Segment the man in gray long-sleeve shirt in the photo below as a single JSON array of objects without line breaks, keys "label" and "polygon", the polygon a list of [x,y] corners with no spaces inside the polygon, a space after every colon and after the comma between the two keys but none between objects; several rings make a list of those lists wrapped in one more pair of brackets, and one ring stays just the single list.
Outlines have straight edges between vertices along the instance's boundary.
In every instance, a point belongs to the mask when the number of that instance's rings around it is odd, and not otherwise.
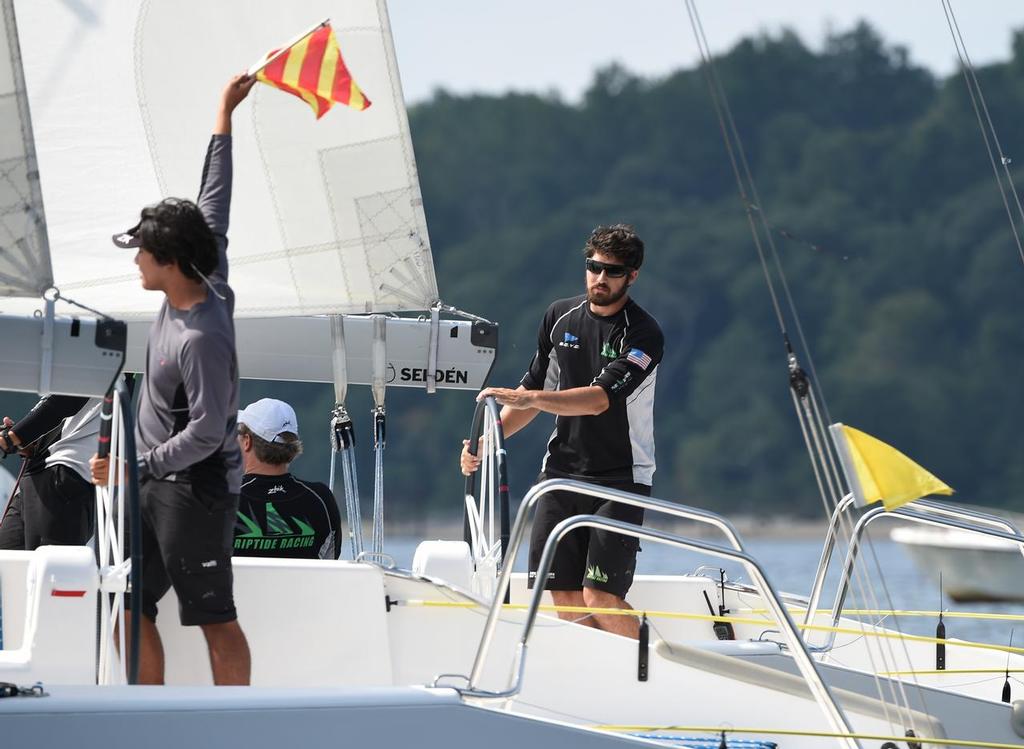
[{"label": "man in gray long-sleeve shirt", "polygon": [[[143,522],[143,568],[140,676],[141,683],[164,683],[163,649],[155,624],[158,600],[173,586],[178,597],[181,624],[201,626],[209,648],[215,684],[248,684],[250,675],[250,656],[246,638],[238,624],[232,590],[231,553],[243,463],[237,442],[238,372],[233,321],[234,295],[227,283],[228,269],[226,252],[232,180],[231,113],[246,96],[255,80],[244,75],[233,78],[222,92],[214,132],[207,151],[198,203],[170,198],[144,209],[139,225],[112,238],[117,247],[139,248],[135,258],[143,288],[166,294],[149,334],[144,385],[140,395],[136,429]],[[107,461],[93,458],[93,479],[99,483],[106,480]]]}]

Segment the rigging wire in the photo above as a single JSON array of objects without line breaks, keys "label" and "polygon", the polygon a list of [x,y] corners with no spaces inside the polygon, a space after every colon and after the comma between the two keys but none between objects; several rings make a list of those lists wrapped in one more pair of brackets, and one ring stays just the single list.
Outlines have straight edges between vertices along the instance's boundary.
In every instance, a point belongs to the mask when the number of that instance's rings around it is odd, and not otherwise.
[{"label": "rigging wire", "polygon": [[[960,63],[961,69],[971,102],[1007,215],[1021,261],[1024,263],[1024,244],[1010,205],[1007,188],[1011,194],[1022,224],[1024,224],[1024,207],[1016,190],[1009,167],[1011,160],[1003,151],[972,62],[952,6],[952,0],[940,0]],[[1001,163],[1007,185],[1003,185],[1003,179],[1000,174],[999,165]]]},{"label": "rigging wire", "polygon": [[352,559],[356,560],[363,551],[362,527],[355,453],[355,438],[352,422],[344,406],[339,405],[333,410],[330,430],[331,448],[329,487],[335,493],[336,469],[336,462],[340,457],[345,505]]},{"label": "rigging wire", "polygon": [[[763,204],[752,173],[729,103],[713,62],[709,46],[695,0],[687,0],[687,6],[705,65],[704,66],[710,84],[719,94],[711,94],[716,102],[716,110],[724,140],[729,141],[724,128],[727,123],[743,174],[741,178],[736,158],[731,154],[732,147],[727,145],[734,171],[750,221],[754,223],[752,214],[756,214],[762,226],[780,284],[814,383],[820,395],[827,418],[831,421],[825,399],[797,309],[785,274],[782,268],[770,225],[763,209]],[[788,337],[768,271],[759,240],[755,239],[763,270],[769,285],[780,326],[788,344]],[[748,186],[752,203],[742,186],[744,179]],[[722,107],[721,113],[717,111],[719,99]]]},{"label": "rigging wire", "polygon": [[112,320],[113,318],[107,314],[63,295],[61,293],[57,287],[52,287],[53,301],[59,300],[71,305],[78,307],[94,314],[100,319],[105,320]]},{"label": "rigging wire", "polygon": [[[823,480],[822,473],[826,473],[826,462],[822,460],[820,434],[813,419],[809,418],[804,407],[807,397],[813,397],[812,384],[800,368],[790,345],[788,335],[757,227],[753,217],[755,207],[748,196],[747,184],[754,181],[742,148],[742,142],[727,102],[723,87],[716,73],[710,49],[694,0],[687,0],[687,9],[701,56],[704,70],[719,126],[741,198],[746,211],[754,242],[779,326],[786,343],[795,408],[826,513],[830,514],[828,495],[834,508],[837,499],[835,489],[838,480],[835,475],[827,475]],[[758,200],[757,212],[763,227],[768,223]],[[791,314],[798,318],[792,296],[787,295]],[[776,271],[781,278],[786,277],[776,254]],[[878,672],[871,649],[867,648],[873,671]],[[745,167],[741,174],[738,162],[742,155]],[[876,685],[881,696],[881,682],[876,678]],[[898,699],[894,693],[891,697],[895,703]],[[752,195],[756,186],[749,188]],[[799,389],[799,400],[797,396],[795,389]],[[727,118],[732,126],[726,125]]]},{"label": "rigging wire", "polygon": [[383,405],[375,407],[373,412],[374,420],[374,487],[371,550],[375,555],[383,554],[384,532],[384,474],[383,461],[386,442],[386,430],[385,411]]},{"label": "rigging wire", "polygon": [[[786,346],[792,382],[803,379],[799,400],[794,396],[798,418],[827,515],[831,515],[828,495],[833,509],[838,503],[842,485],[830,445],[822,436],[825,432],[821,417],[822,410],[828,421],[832,421],[809,349],[800,319],[772,235],[772,228],[768,221],[723,87],[717,73],[695,1],[686,0],[687,10],[701,56],[704,70],[718,123],[746,213],[777,321]],[[810,368],[809,380],[800,367],[792,348],[755,219],[755,213],[760,222],[787,305]],[[904,710],[912,725],[913,715],[902,681],[886,680],[893,705]],[[875,591],[861,565],[853,570],[860,589],[878,609]],[[885,704],[884,691],[870,646],[867,650],[881,703]],[[879,649],[882,661],[896,663],[890,642]],[[840,523],[848,540],[852,538],[852,523],[844,513]],[[819,462],[828,487],[828,494],[822,491],[823,482],[818,472]],[[819,411],[813,385],[821,395],[821,407]],[[883,589],[889,608],[893,608],[887,589]],[[904,654],[909,663],[909,655],[904,642]],[[871,540],[869,536],[866,541],[871,548]],[[872,554],[877,566],[877,555]]]}]

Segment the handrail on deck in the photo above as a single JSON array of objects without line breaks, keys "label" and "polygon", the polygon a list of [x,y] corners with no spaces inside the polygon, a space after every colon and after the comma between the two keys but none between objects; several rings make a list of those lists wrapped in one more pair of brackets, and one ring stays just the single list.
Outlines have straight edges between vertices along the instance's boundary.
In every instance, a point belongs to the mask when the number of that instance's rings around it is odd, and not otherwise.
[{"label": "handrail on deck", "polygon": [[[951,505],[940,501],[920,499],[894,511],[890,511],[889,515],[903,516],[900,511],[909,510],[918,510],[918,516],[926,514],[948,519],[963,521],[992,528],[1002,529],[1007,533],[1023,539],[1021,532],[1012,522],[1005,518],[978,510]],[[827,572],[836,543],[837,529],[843,515],[854,503],[853,493],[849,493],[837,505],[831,517],[812,587],[804,623],[811,624],[819,605]],[[985,534],[981,529],[974,527],[967,527],[962,524],[946,524],[936,519],[933,525],[956,528]],[[860,520],[873,512],[872,518],[883,512],[884,508],[872,508]],[[1024,542],[1018,546],[1024,556]],[[848,585],[849,579],[844,577],[844,584]],[[854,534],[856,539],[857,532],[855,527]],[[915,522],[914,517],[907,517]]]},{"label": "handrail on deck", "polygon": [[[740,548],[729,548],[715,544],[683,538],[677,535],[595,515],[579,515],[564,520],[555,527],[546,541],[537,572],[537,579],[546,580],[554,559],[557,544],[569,533],[578,528],[604,529],[644,541],[658,542],[685,550],[702,552],[720,558],[741,562],[761,594],[779,625],[801,674],[809,687],[812,696],[822,709],[833,730],[842,736],[838,737],[840,744],[848,749],[858,749],[860,743],[850,736],[852,728],[817,669],[789,613],[766,576],[760,564]],[[507,699],[516,695],[521,690],[529,639],[537,616],[544,589],[543,585],[534,587],[516,651],[514,674],[507,688],[499,691],[488,691],[475,688],[472,676],[467,688],[456,688],[462,695],[470,697]],[[495,597],[495,608],[500,608],[500,587]],[[489,635],[486,631],[480,645],[482,650]]]},{"label": "handrail on deck", "polygon": [[[930,501],[923,508],[915,502],[887,512],[884,507],[877,507],[867,511],[859,518],[854,528],[844,564],[842,576],[831,613],[833,628],[839,623],[852,577],[853,568],[859,551],[860,540],[869,524],[881,517],[897,518],[920,524],[957,529],[1015,542],[1024,554],[1024,536],[1009,521],[984,513],[978,513]],[[812,652],[820,652],[830,649],[834,644],[836,632],[830,631],[824,644],[810,648]],[[962,515],[979,523],[975,525],[954,519]],[[1000,525],[1014,530],[1001,531],[991,527],[980,526]],[[808,616],[812,616],[816,607],[809,607]]]},{"label": "handrail on deck", "polygon": [[557,478],[543,481],[531,487],[521,502],[510,534],[507,553],[503,558],[493,600],[484,627],[480,643],[469,678],[469,689],[474,688],[480,678],[490,645],[510,582],[513,564],[524,538],[528,513],[540,499],[555,491],[566,490],[596,498],[643,508],[714,526],[723,532],[733,549],[742,550],[742,544],[738,533],[727,519],[715,513],[655,498],[646,497],[610,488],[568,479]]}]

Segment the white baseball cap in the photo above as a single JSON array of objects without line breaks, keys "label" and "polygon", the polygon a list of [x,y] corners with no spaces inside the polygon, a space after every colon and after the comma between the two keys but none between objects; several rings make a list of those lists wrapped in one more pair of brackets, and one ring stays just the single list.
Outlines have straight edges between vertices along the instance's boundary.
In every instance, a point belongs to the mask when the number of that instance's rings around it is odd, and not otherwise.
[{"label": "white baseball cap", "polygon": [[292,407],[287,403],[279,400],[268,398],[264,398],[250,404],[238,412],[237,423],[246,425],[250,431],[268,442],[275,442],[281,433],[288,432],[298,435],[297,417]]}]

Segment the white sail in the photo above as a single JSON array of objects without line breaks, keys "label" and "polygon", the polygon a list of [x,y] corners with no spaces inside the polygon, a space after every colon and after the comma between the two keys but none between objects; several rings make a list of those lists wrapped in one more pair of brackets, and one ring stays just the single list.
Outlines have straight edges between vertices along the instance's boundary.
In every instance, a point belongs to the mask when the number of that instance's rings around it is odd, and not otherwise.
[{"label": "white sail", "polygon": [[229,251],[231,283],[237,294],[237,317],[268,317],[428,309],[438,297],[416,169],[384,0],[304,0],[300,3],[239,0],[148,0],[143,2],[24,0],[16,1],[39,163],[43,173],[54,280],[63,295],[124,319],[151,317],[161,297],[141,290],[131,254],[111,246],[110,235],[137,223],[139,209],[166,196],[195,197],[219,91],[229,77],[324,18],[330,18],[350,72],[373,104],[362,113],[338,104],[318,122],[303,101],[261,84],[234,115],[235,177]]},{"label": "white sail", "polygon": [[38,298],[52,283],[43,205],[32,135],[32,125],[27,104],[12,0],[3,0],[0,35],[0,296],[25,296]]}]

